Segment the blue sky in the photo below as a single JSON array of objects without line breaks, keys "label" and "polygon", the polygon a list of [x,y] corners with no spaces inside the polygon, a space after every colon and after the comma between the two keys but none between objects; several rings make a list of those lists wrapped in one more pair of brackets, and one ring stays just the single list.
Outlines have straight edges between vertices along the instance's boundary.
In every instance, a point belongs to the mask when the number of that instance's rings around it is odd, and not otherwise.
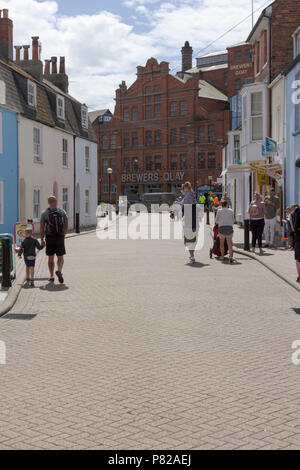
[{"label": "blue sky", "polygon": [[[15,44],[30,44],[32,36],[38,35],[42,44],[42,60],[47,59],[53,56],[65,56],[67,73],[70,79],[70,92],[79,100],[86,103],[91,109],[110,108],[114,110],[115,91],[123,79],[130,85],[135,79],[137,66],[146,64],[148,58],[155,57],[159,60],[169,61],[172,73],[181,70],[181,48],[188,39],[194,50],[194,61],[199,54],[221,49],[245,40],[251,29],[251,17],[245,20],[220,40],[216,39],[251,14],[251,0],[24,0],[1,0],[1,8],[8,8],[14,23],[14,36]],[[268,2],[263,0],[254,0],[255,9],[260,7],[256,14],[255,19]]]}]

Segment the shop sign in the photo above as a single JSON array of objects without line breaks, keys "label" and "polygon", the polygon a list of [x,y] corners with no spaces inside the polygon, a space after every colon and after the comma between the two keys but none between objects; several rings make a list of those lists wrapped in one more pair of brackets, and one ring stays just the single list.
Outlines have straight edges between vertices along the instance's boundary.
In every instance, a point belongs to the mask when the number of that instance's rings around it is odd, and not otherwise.
[{"label": "shop sign", "polygon": [[122,174],[121,179],[123,183],[139,183],[143,184],[147,183],[170,182],[183,182],[184,180],[185,172],[166,172],[162,173],[156,172],[151,172],[135,174]]}]

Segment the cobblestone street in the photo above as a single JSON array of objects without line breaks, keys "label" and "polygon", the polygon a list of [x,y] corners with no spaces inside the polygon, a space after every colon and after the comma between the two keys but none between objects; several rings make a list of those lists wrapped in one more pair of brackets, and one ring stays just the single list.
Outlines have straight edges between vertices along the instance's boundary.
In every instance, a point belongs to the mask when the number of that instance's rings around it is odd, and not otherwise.
[{"label": "cobblestone street", "polygon": [[66,286],[48,286],[45,254],[39,256],[36,289],[23,290],[13,310],[0,320],[0,340],[5,341],[7,350],[7,365],[0,366],[0,449],[245,449],[300,448],[300,368],[291,363],[292,342],[300,338],[300,318],[294,310],[300,305],[299,294],[255,261],[239,255],[234,266],[207,257],[211,241],[208,236],[206,246],[197,257],[198,263],[193,267],[186,265],[186,255],[181,241],[99,241],[94,233],[67,240],[68,253],[64,270]]}]

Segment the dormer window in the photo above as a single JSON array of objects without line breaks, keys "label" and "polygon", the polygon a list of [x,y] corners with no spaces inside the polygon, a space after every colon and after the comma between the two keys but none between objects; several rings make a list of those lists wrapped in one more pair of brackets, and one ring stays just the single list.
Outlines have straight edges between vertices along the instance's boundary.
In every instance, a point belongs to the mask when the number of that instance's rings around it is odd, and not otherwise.
[{"label": "dormer window", "polygon": [[88,110],[87,106],[83,105],[82,104],[81,111],[81,120],[82,126],[84,129],[88,129]]},{"label": "dormer window", "polygon": [[57,95],[57,117],[62,120],[65,120],[65,101],[63,97],[59,95]]},{"label": "dormer window", "polygon": [[37,103],[37,91],[36,84],[28,80],[28,104],[33,107],[36,107]]}]

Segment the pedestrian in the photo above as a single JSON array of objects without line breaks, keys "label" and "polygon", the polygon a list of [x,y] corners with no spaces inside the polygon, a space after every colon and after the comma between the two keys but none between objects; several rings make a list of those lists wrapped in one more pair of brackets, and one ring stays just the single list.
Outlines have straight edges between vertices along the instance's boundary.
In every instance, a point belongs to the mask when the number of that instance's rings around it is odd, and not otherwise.
[{"label": "pedestrian", "polygon": [[197,203],[195,194],[193,190],[190,182],[186,182],[183,187],[183,197],[179,204],[182,206],[183,230],[184,232],[184,243],[186,248],[189,252],[190,256],[189,260],[191,264],[195,264],[195,250],[197,243],[198,234],[199,228],[199,218],[197,214]]},{"label": "pedestrian", "polygon": [[286,209],[286,220],[282,220],[285,225],[288,238],[289,247],[289,251],[294,251],[295,247],[295,234],[292,229],[291,222],[291,215],[293,212],[297,207],[297,205],[292,205]]},{"label": "pedestrian", "polygon": [[258,241],[258,246],[261,254],[263,254],[262,243],[263,233],[265,225],[265,205],[260,194],[256,191],[254,199],[250,204],[249,208],[250,222],[250,228],[252,232],[252,252],[255,253],[256,244]]},{"label": "pedestrian", "polygon": [[35,269],[36,253],[36,249],[42,250],[43,248],[37,239],[33,237],[33,231],[32,227],[27,227],[25,230],[25,238],[22,243],[20,249],[18,253],[20,260],[23,254],[26,267],[26,281],[28,286],[34,287],[34,277]]},{"label": "pedestrian", "polygon": [[289,215],[290,228],[292,233],[294,234],[295,239],[295,243],[294,247],[295,251],[295,257],[297,273],[297,283],[300,283],[300,208],[297,204]]},{"label": "pedestrian", "polygon": [[275,230],[276,229],[277,211],[280,206],[280,199],[276,195],[275,189],[271,188],[268,195],[266,196],[264,201],[265,205],[265,247],[274,248]]},{"label": "pedestrian", "polygon": [[233,237],[234,231],[233,227],[234,223],[234,215],[232,209],[228,208],[228,201],[221,201],[221,207],[218,211],[216,217],[216,221],[215,221],[218,226],[220,242],[221,260],[224,260],[225,244],[226,239],[228,246],[230,263],[233,264]]},{"label": "pedestrian", "polygon": [[62,270],[64,263],[64,255],[66,254],[65,245],[65,236],[68,231],[68,218],[65,211],[57,207],[57,200],[55,196],[49,196],[48,201],[49,207],[42,213],[40,223],[40,230],[42,246],[46,246],[46,254],[48,257],[48,264],[50,276],[49,282],[54,282],[55,254],[57,257],[57,268],[56,275],[60,283],[63,284],[64,280]]},{"label": "pedestrian", "polygon": [[225,192],[223,197],[222,198],[223,201],[227,201],[228,203],[228,208],[231,208],[232,206],[231,200],[228,196],[228,194],[229,193]]}]

